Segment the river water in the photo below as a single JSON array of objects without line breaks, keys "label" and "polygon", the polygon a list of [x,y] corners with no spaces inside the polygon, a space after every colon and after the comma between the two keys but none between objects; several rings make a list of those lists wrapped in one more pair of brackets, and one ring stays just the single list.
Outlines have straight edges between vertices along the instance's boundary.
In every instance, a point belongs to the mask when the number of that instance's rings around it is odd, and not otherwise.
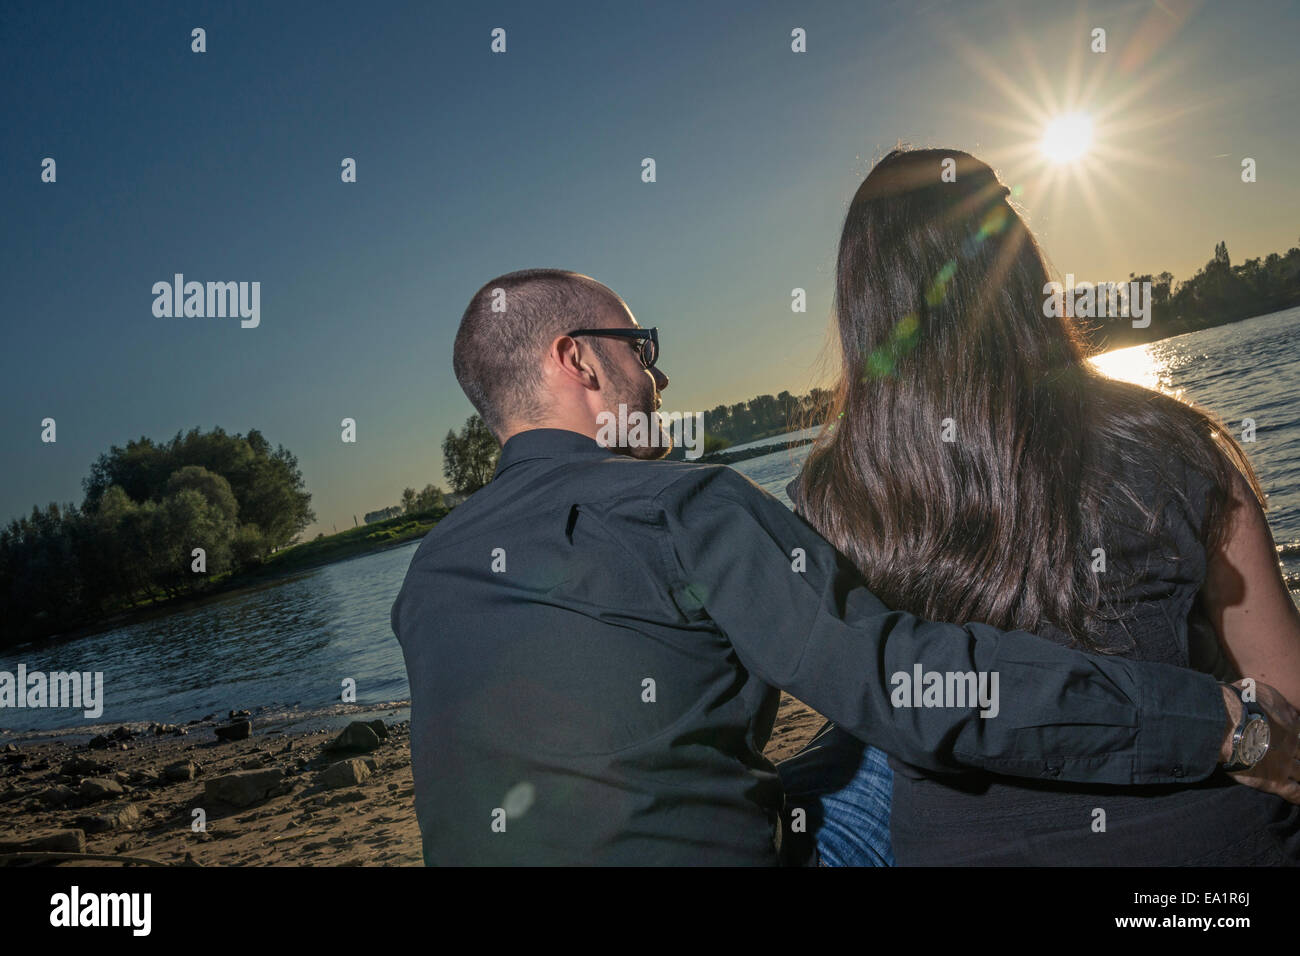
[{"label": "river water", "polygon": [[[104,676],[103,714],[92,720],[68,709],[0,709],[0,728],[17,736],[89,735],[120,724],[147,721],[179,723],[234,709],[251,709],[258,726],[335,725],[359,713],[405,716],[409,692],[401,652],[389,626],[389,613],[418,541],[389,550],[344,561],[214,599],[178,613],[62,643],[13,649],[0,655],[0,670],[15,673],[20,662],[29,671],[102,671]],[[1256,442],[1245,445],[1270,496],[1269,518],[1294,600],[1300,588],[1300,316],[1299,308],[1111,353],[1095,360],[1106,374],[1185,394],[1220,415],[1239,433],[1242,419],[1256,421]],[[739,462],[734,467],[788,504],[783,487],[799,472],[809,445]],[[341,703],[341,691],[347,678],[356,682],[356,705]]]}]

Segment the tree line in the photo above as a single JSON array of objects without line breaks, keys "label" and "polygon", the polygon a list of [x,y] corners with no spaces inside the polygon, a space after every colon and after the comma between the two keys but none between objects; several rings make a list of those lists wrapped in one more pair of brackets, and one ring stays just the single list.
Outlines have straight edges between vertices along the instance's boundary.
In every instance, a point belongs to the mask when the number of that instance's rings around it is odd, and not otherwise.
[{"label": "tree line", "polygon": [[1093,320],[1093,327],[1085,332],[1086,337],[1095,348],[1115,348],[1138,344],[1283,310],[1300,304],[1300,246],[1293,247],[1284,254],[1274,253],[1233,266],[1225,242],[1216,243],[1214,256],[1188,280],[1180,282],[1168,271],[1155,275],[1130,275],[1130,281],[1151,283],[1151,325],[1144,329],[1133,329],[1129,320],[1106,322]]},{"label": "tree line", "polygon": [[99,455],[83,482],[84,498],[80,505],[51,503],[9,523],[0,534],[0,647],[57,634],[145,602],[174,597],[206,588],[216,576],[257,566],[315,520],[296,457],[282,446],[274,448],[255,428],[246,435],[228,434],[218,427],[206,433],[197,428],[159,444],[145,437]]}]

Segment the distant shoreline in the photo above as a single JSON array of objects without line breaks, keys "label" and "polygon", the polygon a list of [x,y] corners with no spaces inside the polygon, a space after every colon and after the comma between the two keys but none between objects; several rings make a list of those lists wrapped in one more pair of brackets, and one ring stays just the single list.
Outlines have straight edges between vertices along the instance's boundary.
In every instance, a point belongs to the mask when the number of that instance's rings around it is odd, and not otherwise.
[{"label": "distant shoreline", "polygon": [[62,633],[24,643],[0,647],[0,654],[15,653],[25,648],[42,649],[140,622],[168,616],[198,607],[218,598],[354,558],[381,553],[420,539],[438,522],[434,522],[392,540],[363,547],[354,547],[342,552],[303,560],[288,566],[267,567],[222,579],[201,592],[181,596],[118,612],[111,616]]}]

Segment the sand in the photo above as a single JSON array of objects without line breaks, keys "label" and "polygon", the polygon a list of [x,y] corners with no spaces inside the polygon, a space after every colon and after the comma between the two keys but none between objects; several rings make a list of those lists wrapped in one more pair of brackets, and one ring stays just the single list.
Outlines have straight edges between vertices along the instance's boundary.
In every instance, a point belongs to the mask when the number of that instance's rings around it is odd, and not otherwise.
[{"label": "sand", "polygon": [[[82,743],[52,741],[0,748],[0,853],[16,851],[25,840],[61,833],[63,851],[97,855],[95,859],[68,859],[62,866],[112,865],[98,855],[170,865],[229,866],[417,866],[422,864],[409,753],[409,726],[404,722],[382,723],[388,736],[370,751],[332,752],[324,748],[338,737],[338,730],[259,731],[255,724],[247,740],[217,741],[214,720],[188,726],[185,736],[153,735],[145,725],[129,725],[136,735],[95,750]],[[821,725],[824,718],[784,693],[766,756],[777,762],[797,752]],[[217,802],[208,793],[209,782],[232,773],[250,802],[243,807]],[[194,829],[194,808],[204,808],[204,829]],[[325,773],[325,767],[345,761],[352,763]],[[75,835],[68,830],[82,830],[84,843]]]}]

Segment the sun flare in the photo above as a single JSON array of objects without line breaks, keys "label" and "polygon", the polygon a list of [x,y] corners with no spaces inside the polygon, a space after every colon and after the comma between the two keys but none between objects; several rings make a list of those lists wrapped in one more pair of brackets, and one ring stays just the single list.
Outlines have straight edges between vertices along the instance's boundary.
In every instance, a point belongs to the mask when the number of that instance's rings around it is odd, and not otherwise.
[{"label": "sun flare", "polygon": [[1091,117],[1082,113],[1071,113],[1055,117],[1047,125],[1040,145],[1041,151],[1054,163],[1065,163],[1074,161],[1084,156],[1091,145],[1093,129]]}]

